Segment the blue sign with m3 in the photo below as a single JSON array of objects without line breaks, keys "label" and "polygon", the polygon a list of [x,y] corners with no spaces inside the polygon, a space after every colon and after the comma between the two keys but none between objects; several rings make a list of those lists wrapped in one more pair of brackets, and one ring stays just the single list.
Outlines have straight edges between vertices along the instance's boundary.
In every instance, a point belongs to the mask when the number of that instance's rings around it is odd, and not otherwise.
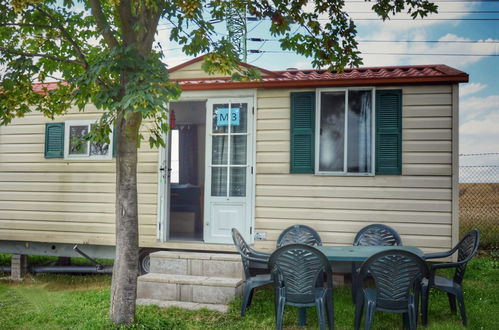
[{"label": "blue sign with m3", "polygon": [[[216,113],[217,121],[217,126],[228,126],[229,122],[229,109],[227,108],[219,108]],[[240,122],[240,113],[239,108],[231,108],[230,111],[230,120],[231,126],[239,126]]]}]

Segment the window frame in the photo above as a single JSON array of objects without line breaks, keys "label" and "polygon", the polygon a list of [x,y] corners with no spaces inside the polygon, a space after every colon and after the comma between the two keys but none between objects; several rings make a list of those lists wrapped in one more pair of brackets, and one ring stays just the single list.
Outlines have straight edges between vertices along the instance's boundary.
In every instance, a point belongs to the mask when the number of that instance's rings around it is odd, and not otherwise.
[{"label": "window frame", "polygon": [[107,155],[90,155],[90,141],[87,142],[88,146],[87,149],[89,154],[83,155],[73,155],[69,154],[70,138],[70,126],[87,126],[90,133],[90,125],[97,123],[98,120],[70,120],[64,122],[64,159],[67,160],[113,160],[113,132],[114,128],[111,128],[111,132],[109,135],[109,139],[110,141]]},{"label": "window frame", "polygon": [[[315,115],[315,150],[314,148],[315,157],[314,174],[321,176],[374,176],[375,174],[376,130],[376,88],[373,86],[361,86],[357,87],[327,88],[320,88],[315,91],[316,102]],[[324,92],[345,92],[345,105],[344,144],[343,148],[344,152],[343,167],[343,171],[319,171],[320,149],[320,131],[321,109],[321,94]],[[348,158],[348,91],[365,91],[371,91],[371,101],[372,106],[371,119],[371,171],[367,173],[360,173],[348,172],[348,168],[347,164]]]}]

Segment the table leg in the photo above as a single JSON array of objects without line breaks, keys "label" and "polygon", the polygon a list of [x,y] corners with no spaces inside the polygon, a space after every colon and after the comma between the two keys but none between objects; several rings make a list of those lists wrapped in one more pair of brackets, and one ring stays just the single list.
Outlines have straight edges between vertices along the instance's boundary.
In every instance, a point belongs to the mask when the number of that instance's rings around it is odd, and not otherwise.
[{"label": "table leg", "polygon": [[298,326],[302,327],[305,326],[306,326],[306,307],[299,307],[298,316]]}]

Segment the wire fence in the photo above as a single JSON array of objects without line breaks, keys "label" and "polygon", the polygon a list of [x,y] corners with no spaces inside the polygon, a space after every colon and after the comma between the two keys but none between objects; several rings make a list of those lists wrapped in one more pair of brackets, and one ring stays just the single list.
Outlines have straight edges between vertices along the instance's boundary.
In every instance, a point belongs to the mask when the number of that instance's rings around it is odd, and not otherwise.
[{"label": "wire fence", "polygon": [[468,231],[473,228],[478,228],[481,232],[481,248],[499,252],[499,167],[497,159],[499,159],[499,153],[488,153],[486,154],[471,154],[461,155],[460,160],[461,165],[459,174],[460,180],[459,194],[460,216],[460,231],[461,237]]}]

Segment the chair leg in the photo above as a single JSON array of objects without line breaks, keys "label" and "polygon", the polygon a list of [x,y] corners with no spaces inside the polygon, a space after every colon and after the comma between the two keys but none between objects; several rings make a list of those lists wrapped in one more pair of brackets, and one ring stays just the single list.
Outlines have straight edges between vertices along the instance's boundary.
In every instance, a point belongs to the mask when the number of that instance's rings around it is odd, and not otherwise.
[{"label": "chair leg", "polygon": [[373,301],[368,301],[366,308],[366,317],[364,330],[370,330],[372,326],[376,305]]},{"label": "chair leg", "polygon": [[283,326],[283,317],[285,304],[285,300],[284,297],[280,297],[277,299],[276,312],[276,330],[281,330]]},{"label": "chair leg", "polygon": [[329,291],[328,292],[326,296],[326,302],[327,316],[329,328],[330,330],[334,329],[334,305],[332,291],[333,290]]},{"label": "chair leg", "polygon": [[409,329],[412,330],[416,330],[417,326],[417,318],[418,316],[416,311],[417,309],[415,304],[413,303],[408,306],[408,317]]},{"label": "chair leg", "polygon": [[414,312],[415,328],[417,328],[419,316],[419,311],[421,295],[420,291],[417,291],[414,297],[413,306],[414,304]]},{"label": "chair leg", "polygon": [[249,307],[249,303],[248,302],[252,293],[253,289],[249,285],[245,285],[243,291],[243,296],[241,310],[241,317],[244,317],[247,307]]},{"label": "chair leg", "polygon": [[426,286],[422,286],[421,293],[422,291],[421,304],[422,324],[423,326],[427,326],[428,318],[428,313],[429,293],[429,287],[427,284]]},{"label": "chair leg", "polygon": [[250,290],[250,293],[248,298],[247,307],[248,309],[251,305],[253,296],[255,290],[254,288]]},{"label": "chair leg", "polygon": [[306,307],[299,307],[298,310],[298,325],[299,327],[303,327],[306,326],[307,322],[307,311]]},{"label": "chair leg", "polygon": [[362,296],[356,298],[357,301],[355,307],[354,327],[355,330],[359,330],[361,324],[363,311],[364,304],[364,300]]},{"label": "chair leg", "polygon": [[451,312],[454,314],[455,314],[457,310],[456,307],[456,298],[453,294],[449,293],[447,293],[450,307]]},{"label": "chair leg", "polygon": [[320,330],[326,330],[325,314],[324,305],[325,304],[324,299],[320,298],[322,299],[316,299],[315,306],[316,304],[316,309],[318,320]]},{"label": "chair leg", "polygon": [[410,313],[402,313],[403,327],[405,329],[410,329],[410,321],[409,316],[408,314]]},{"label": "chair leg", "polygon": [[459,307],[460,312],[462,320],[463,325],[466,327],[467,325],[467,319],[465,306],[464,299],[462,291],[458,291],[456,296]]},{"label": "chair leg", "polygon": [[356,302],[357,286],[357,282],[356,263],[352,262],[352,266],[351,279],[352,283],[351,285],[352,301],[354,305]]}]

